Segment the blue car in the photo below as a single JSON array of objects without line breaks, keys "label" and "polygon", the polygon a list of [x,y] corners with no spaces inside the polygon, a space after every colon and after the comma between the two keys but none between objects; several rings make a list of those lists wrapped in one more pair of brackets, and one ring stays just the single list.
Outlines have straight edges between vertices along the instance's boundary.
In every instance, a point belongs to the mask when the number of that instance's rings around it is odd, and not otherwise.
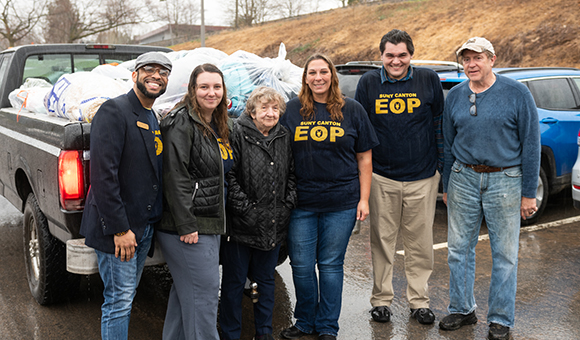
[{"label": "blue car", "polygon": [[[578,132],[580,128],[580,69],[557,67],[537,67],[535,68],[500,68],[494,69],[495,73],[515,79],[526,85],[530,90],[534,98],[538,111],[541,135],[541,167],[536,197],[538,209],[536,213],[521,222],[526,225],[536,223],[547,205],[548,197],[570,187],[572,169],[578,155]],[[434,66],[436,62],[426,61],[414,61],[415,66],[429,67],[438,72],[445,95],[454,86],[467,79],[461,66],[455,63],[444,62],[443,66]],[[350,63],[345,65],[338,65],[339,81],[345,75],[340,72],[348,72],[343,67],[347,65],[352,69],[356,66]],[[380,62],[372,62],[375,68],[382,66]],[[363,66],[368,67],[372,63],[368,63]]]}]

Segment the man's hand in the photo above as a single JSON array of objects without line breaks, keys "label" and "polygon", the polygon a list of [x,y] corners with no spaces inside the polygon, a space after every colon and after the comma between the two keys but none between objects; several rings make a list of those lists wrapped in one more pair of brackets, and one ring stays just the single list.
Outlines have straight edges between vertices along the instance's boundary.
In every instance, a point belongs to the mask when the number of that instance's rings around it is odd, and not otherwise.
[{"label": "man's hand", "polygon": [[521,207],[520,212],[521,210],[521,216],[524,220],[526,219],[533,214],[538,210],[536,204],[536,198],[532,198],[522,197],[521,203]]},{"label": "man's hand", "polygon": [[447,205],[447,193],[443,193],[443,195],[442,199],[445,205]]},{"label": "man's hand", "polygon": [[198,241],[198,232],[194,232],[186,235],[180,236],[180,241],[190,244],[199,242]]},{"label": "man's hand", "polygon": [[369,205],[368,200],[360,200],[357,206],[357,211],[356,220],[363,221],[368,217],[369,213]]},{"label": "man's hand", "polygon": [[115,251],[115,257],[119,258],[120,256],[121,261],[128,261],[133,258],[135,253],[135,249],[137,245],[135,234],[129,229],[125,235],[119,236],[114,235]]}]

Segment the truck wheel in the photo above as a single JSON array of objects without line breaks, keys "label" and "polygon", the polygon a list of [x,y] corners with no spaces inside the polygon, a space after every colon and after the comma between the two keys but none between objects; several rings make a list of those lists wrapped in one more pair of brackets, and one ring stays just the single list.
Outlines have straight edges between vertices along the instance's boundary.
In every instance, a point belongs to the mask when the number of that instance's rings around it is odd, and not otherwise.
[{"label": "truck wheel", "polygon": [[538,210],[532,215],[525,220],[523,218],[520,223],[525,226],[525,225],[529,225],[536,224],[543,213],[543,212],[546,207],[548,202],[549,192],[549,186],[548,182],[547,177],[543,168],[540,168],[540,174],[539,178],[537,191],[536,196],[536,202]]},{"label": "truck wheel", "polygon": [[46,305],[63,300],[65,296],[69,296],[78,290],[80,276],[71,274],[66,271],[66,249],[65,244],[61,242],[50,234],[47,220],[40,208],[36,199],[35,195],[31,193],[27,198],[24,211],[23,235],[25,264],[30,291],[37,302],[42,305]]}]

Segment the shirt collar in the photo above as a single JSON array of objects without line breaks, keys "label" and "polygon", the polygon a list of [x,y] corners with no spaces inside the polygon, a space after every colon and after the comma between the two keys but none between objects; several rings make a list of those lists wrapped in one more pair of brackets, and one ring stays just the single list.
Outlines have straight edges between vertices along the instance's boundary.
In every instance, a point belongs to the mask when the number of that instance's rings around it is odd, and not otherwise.
[{"label": "shirt collar", "polygon": [[381,83],[389,82],[390,83],[395,83],[399,81],[406,81],[410,79],[412,79],[413,73],[413,66],[411,65],[410,64],[409,69],[407,75],[401,79],[396,80],[389,77],[388,76],[384,66],[384,64],[381,68]]}]

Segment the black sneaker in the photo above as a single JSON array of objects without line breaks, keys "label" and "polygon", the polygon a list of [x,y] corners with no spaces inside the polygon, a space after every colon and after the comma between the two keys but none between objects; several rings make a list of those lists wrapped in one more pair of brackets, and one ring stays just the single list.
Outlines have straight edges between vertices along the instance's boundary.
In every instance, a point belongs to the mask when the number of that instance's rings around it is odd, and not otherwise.
[{"label": "black sneaker", "polygon": [[465,325],[471,325],[477,323],[477,318],[474,311],[466,315],[456,313],[448,315],[441,320],[439,324],[440,328],[444,330],[456,330],[460,328]]},{"label": "black sneaker", "polygon": [[419,323],[424,324],[433,324],[435,320],[435,316],[432,311],[428,308],[419,308],[417,309],[411,309],[411,316],[416,319]]},{"label": "black sneaker", "polygon": [[384,323],[389,322],[392,314],[388,306],[378,306],[373,308],[370,312],[372,317],[374,321]]},{"label": "black sneaker", "polygon": [[327,334],[323,334],[318,337],[318,340],[336,340],[337,338],[336,336]]},{"label": "black sneaker", "polygon": [[491,323],[489,327],[488,339],[493,340],[508,340],[510,337],[510,328],[499,324],[493,323]]},{"label": "black sneaker", "polygon": [[281,331],[280,336],[281,338],[286,339],[297,339],[303,336],[308,335],[308,333],[303,332],[294,325]]}]

